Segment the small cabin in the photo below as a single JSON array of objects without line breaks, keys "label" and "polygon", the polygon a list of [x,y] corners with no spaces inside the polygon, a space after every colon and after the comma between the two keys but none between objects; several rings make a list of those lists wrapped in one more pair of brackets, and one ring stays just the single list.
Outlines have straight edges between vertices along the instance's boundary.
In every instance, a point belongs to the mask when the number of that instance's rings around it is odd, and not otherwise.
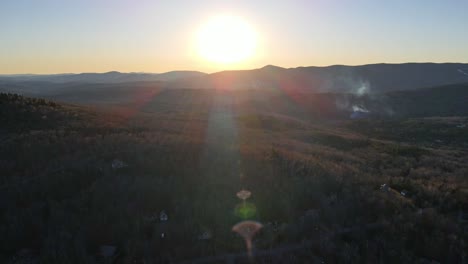
[{"label": "small cabin", "polygon": [[159,218],[161,222],[164,222],[168,220],[168,216],[166,212],[163,210],[162,210],[159,215]]},{"label": "small cabin", "polygon": [[121,160],[117,159],[114,159],[112,162],[111,166],[113,170],[124,168],[128,166],[126,163]]},{"label": "small cabin", "polygon": [[390,188],[387,184],[383,184],[380,186],[380,190],[385,191],[386,192],[390,190]]}]

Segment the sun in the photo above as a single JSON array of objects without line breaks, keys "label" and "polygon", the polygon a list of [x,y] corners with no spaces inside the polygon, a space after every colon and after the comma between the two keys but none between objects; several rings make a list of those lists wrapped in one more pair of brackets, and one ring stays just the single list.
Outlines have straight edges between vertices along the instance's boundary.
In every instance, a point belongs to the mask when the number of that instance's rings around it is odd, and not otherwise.
[{"label": "sun", "polygon": [[231,64],[241,62],[251,58],[254,54],[256,46],[256,34],[250,25],[240,17],[228,15],[221,15],[213,18],[203,25],[199,31],[197,37],[197,49],[198,53],[202,58],[211,62],[222,64]]}]

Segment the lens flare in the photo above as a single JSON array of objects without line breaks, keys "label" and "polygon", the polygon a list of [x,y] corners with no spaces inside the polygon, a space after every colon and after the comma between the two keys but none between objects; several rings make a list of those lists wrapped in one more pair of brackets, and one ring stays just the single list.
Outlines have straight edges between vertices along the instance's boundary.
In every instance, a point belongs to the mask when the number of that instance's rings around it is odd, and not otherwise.
[{"label": "lens flare", "polygon": [[235,209],[235,215],[243,219],[246,219],[254,217],[256,214],[257,210],[254,204],[250,203],[243,203],[238,205],[237,205]]},{"label": "lens flare", "polygon": [[245,200],[247,199],[251,196],[251,192],[247,190],[242,190],[240,191],[236,194],[238,198],[243,199],[241,200]]},{"label": "lens flare", "polygon": [[252,239],[254,236],[263,226],[260,222],[250,221],[244,221],[239,223],[234,226],[233,225],[232,231],[236,232],[237,233],[244,238],[248,252],[249,257],[252,257]]}]

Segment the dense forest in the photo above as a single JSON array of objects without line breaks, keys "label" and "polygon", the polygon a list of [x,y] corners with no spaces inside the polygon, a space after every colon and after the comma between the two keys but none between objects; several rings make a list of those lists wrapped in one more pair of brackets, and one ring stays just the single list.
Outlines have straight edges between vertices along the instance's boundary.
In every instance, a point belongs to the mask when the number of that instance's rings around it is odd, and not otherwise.
[{"label": "dense forest", "polygon": [[[332,120],[301,118],[294,109],[280,114],[244,105],[242,99],[224,91],[196,93],[180,90],[173,96],[195,100],[197,104],[173,105],[164,102],[113,109],[74,105],[4,93],[0,94],[0,263],[225,263],[249,263],[243,239],[230,229],[242,220],[254,220],[264,225],[253,239],[255,263],[464,263],[468,260],[468,118],[461,116],[428,118],[419,113],[409,117]],[[253,194],[244,203],[235,195],[243,188]]]}]

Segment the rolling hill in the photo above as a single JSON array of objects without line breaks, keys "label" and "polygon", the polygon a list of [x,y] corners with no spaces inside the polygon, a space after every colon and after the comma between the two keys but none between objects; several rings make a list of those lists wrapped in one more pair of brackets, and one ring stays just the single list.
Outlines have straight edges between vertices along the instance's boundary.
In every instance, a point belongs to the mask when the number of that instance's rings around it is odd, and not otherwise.
[{"label": "rolling hill", "polygon": [[[215,97],[233,97],[232,104],[243,112],[259,111],[303,118],[342,119],[366,117],[388,118],[463,115],[467,114],[468,77],[465,73],[468,64],[457,64],[409,63],[407,64],[379,64],[355,66],[305,67],[287,69],[269,65],[260,69],[240,71],[227,71],[211,74],[204,74],[196,72],[171,72],[160,75],[110,72],[103,74],[91,74],[36,76],[12,76],[0,78],[0,91],[13,93],[65,102],[98,106],[110,106],[142,109],[149,112],[178,112],[190,109],[202,110]],[[155,77],[160,81],[144,81]]]},{"label": "rolling hill", "polygon": [[270,65],[259,69],[238,71],[225,71],[183,80],[176,81],[171,87],[198,88],[239,89],[247,89],[258,88],[265,89],[278,88],[290,90],[298,90],[304,92],[321,92],[374,93],[413,89],[459,83],[468,82],[468,64],[454,63],[445,63],[441,64],[431,63],[407,63],[403,64],[373,64],[357,66],[351,66],[337,65],[325,67],[301,67],[288,69]]},{"label": "rolling hill", "polygon": [[66,87],[70,84],[88,84],[92,83],[107,84],[126,84],[130,86],[134,83],[147,82],[164,82],[166,88],[177,89],[204,89],[208,88],[223,89],[279,89],[304,92],[339,92],[363,94],[405,90],[468,82],[468,64],[456,63],[407,63],[405,64],[373,64],[357,66],[350,66],[338,65],[323,67],[301,67],[288,69],[270,65],[255,70],[226,71],[209,74],[191,71],[174,71],[161,74],[141,73],[122,73],[118,72],[44,75],[6,75],[0,76],[0,89],[14,92],[15,86],[19,86],[30,90],[38,89],[37,85],[55,87],[62,85]]},{"label": "rolling hill", "polygon": [[138,82],[174,81],[178,79],[191,78],[205,75],[205,73],[194,71],[173,71],[159,74],[155,73],[123,73],[115,71],[103,73],[91,73],[69,74],[38,75],[24,74],[26,75],[0,75],[0,81],[9,82],[39,82],[62,83],[115,83]]},{"label": "rolling hill", "polygon": [[[119,263],[144,262],[155,263],[202,262],[207,259],[245,258],[243,241],[232,233],[231,227],[246,217],[235,210],[244,204],[235,195],[242,187],[251,191],[249,218],[265,225],[255,238],[256,252],[263,252],[255,259],[267,263],[285,263],[292,258],[305,263],[315,260],[330,262],[378,262],[382,259],[397,263],[427,263],[427,259],[446,263],[459,263],[464,256],[467,234],[463,215],[467,210],[467,126],[467,117],[401,119],[397,120],[349,120],[333,122],[311,118],[304,96],[290,97],[279,91],[267,93],[261,90],[230,91],[226,90],[163,89],[145,102],[133,105],[129,112],[119,112],[110,107],[85,107],[9,94],[0,94],[0,168],[2,172],[0,179],[0,263],[67,263],[100,263],[100,249],[104,246],[117,249]],[[167,221],[159,221],[162,210],[169,217]],[[320,94],[327,97],[333,102],[333,94]]]}]

